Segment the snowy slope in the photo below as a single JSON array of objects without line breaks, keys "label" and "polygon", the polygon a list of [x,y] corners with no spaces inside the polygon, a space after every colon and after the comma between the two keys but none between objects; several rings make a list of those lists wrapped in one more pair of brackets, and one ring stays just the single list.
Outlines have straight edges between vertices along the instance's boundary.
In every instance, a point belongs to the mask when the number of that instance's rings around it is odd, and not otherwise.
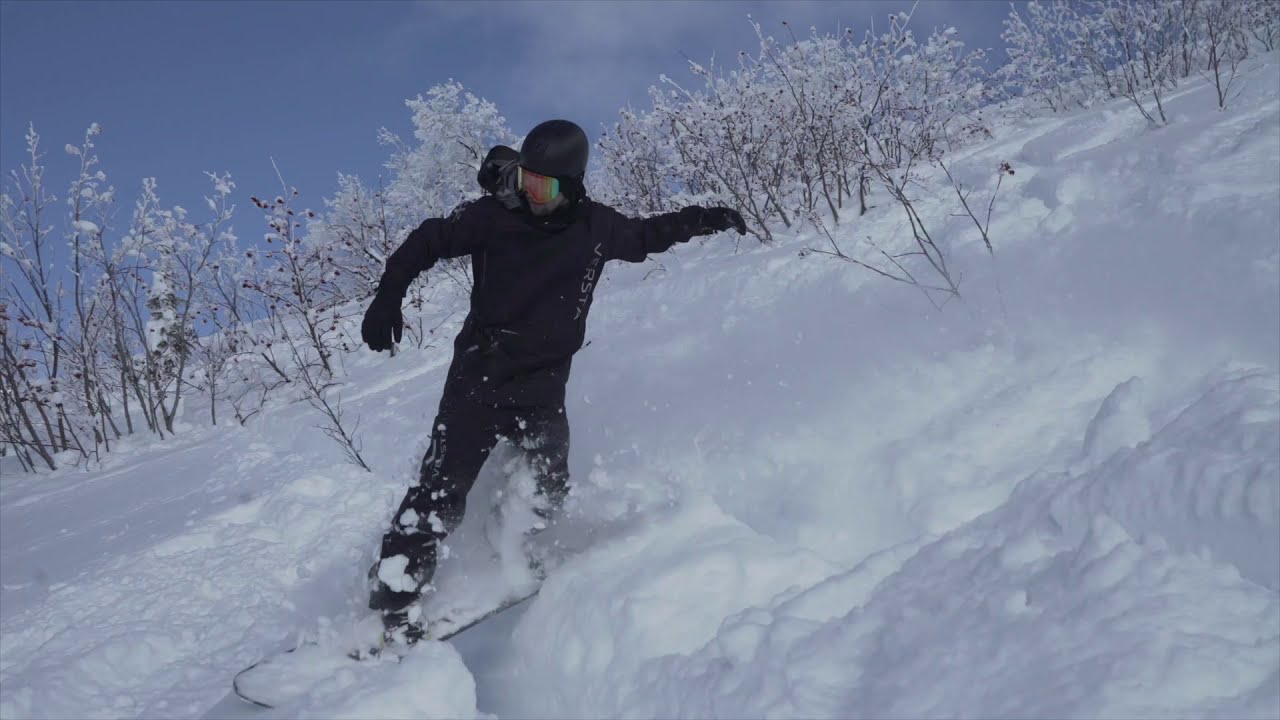
[{"label": "snowy slope", "polygon": [[[245,429],[189,427],[175,440],[111,454],[105,468],[30,478],[7,472],[0,486],[0,717],[170,717],[765,716],[1159,716],[1274,717],[1280,714],[1280,74],[1274,53],[1252,67],[1245,96],[1221,114],[1197,83],[1170,98],[1171,126],[1151,130],[1125,105],[1002,126],[992,141],[955,154],[952,170],[990,190],[999,161],[1013,163],[996,208],[994,260],[944,191],[920,205],[964,274],[965,300],[936,313],[919,295],[847,264],[798,251],[824,242],[807,230],[764,249],[713,237],[638,266],[612,266],[602,282],[570,387],[574,489],[559,534],[573,554],[532,602],[447,644],[428,643],[395,668],[360,668],[316,689],[302,705],[262,714],[225,697],[232,672],[300,635],[355,616],[375,544],[420,455],[460,316],[450,316],[434,349],[349,356],[343,406],[358,415],[371,476],[343,463],[304,404],[280,406]],[[888,204],[838,230],[843,243],[902,236],[900,218]],[[443,286],[427,320],[434,324],[457,308]]]}]

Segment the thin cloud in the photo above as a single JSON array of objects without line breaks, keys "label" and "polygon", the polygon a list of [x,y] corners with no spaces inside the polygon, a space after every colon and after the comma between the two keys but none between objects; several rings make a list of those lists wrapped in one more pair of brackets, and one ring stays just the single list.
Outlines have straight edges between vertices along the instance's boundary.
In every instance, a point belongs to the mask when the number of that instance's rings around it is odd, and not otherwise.
[{"label": "thin cloud", "polygon": [[[595,135],[601,125],[615,121],[618,109],[630,104],[641,107],[647,104],[647,91],[664,73],[682,81],[688,78],[686,58],[706,65],[714,56],[724,64],[734,63],[738,51],[754,52],[757,43],[748,16],[761,24],[764,32],[782,38],[789,32],[780,23],[786,19],[796,36],[807,36],[811,27],[826,33],[851,26],[857,34],[871,27],[884,28],[889,14],[913,9],[908,0],[840,3],[810,0],[782,3],[740,2],[590,2],[551,0],[544,2],[419,3],[408,5],[404,20],[392,31],[388,43],[400,52],[415,53],[398,61],[423,63],[421,90],[451,77],[498,104],[519,133],[528,129],[523,126],[551,116],[575,119]],[[913,25],[921,35],[939,26],[957,25],[971,46],[991,45],[965,36],[964,26],[993,25],[993,12],[1008,13],[1008,3],[1002,2],[922,2],[915,4]]]}]

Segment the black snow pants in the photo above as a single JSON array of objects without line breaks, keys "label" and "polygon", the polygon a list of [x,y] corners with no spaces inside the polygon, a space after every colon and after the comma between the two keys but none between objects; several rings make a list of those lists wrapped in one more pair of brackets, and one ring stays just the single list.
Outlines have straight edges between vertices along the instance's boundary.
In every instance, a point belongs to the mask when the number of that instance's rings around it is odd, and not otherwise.
[{"label": "black snow pants", "polygon": [[[521,451],[535,475],[540,504],[551,512],[560,506],[567,493],[569,429],[563,403],[563,389],[553,405],[513,406],[490,402],[472,379],[451,371],[432,428],[430,445],[422,461],[418,485],[409,489],[382,540],[380,561],[370,570],[370,608],[388,613],[398,612],[417,600],[423,587],[430,582],[436,568],[438,543],[459,526],[464,516],[466,499],[483,465],[498,442],[505,439]],[[379,578],[379,567],[390,558],[398,576],[392,588]]]}]

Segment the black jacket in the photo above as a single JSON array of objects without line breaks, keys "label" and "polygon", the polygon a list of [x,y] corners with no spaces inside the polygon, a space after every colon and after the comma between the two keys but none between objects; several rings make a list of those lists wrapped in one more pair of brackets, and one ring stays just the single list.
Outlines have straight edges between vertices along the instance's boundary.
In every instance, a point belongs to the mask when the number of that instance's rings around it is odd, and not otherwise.
[{"label": "black jacket", "polygon": [[631,219],[608,207],[585,198],[545,220],[534,218],[521,208],[509,210],[491,196],[461,205],[447,218],[430,218],[415,229],[389,259],[378,292],[393,292],[402,298],[412,280],[439,260],[471,255],[473,282],[469,314],[456,339],[449,383],[468,380],[472,395],[482,402],[508,406],[562,405],[571,356],[584,345],[587,316],[604,263],[614,259],[636,262],[699,234],[699,212],[696,207],[643,219]]}]

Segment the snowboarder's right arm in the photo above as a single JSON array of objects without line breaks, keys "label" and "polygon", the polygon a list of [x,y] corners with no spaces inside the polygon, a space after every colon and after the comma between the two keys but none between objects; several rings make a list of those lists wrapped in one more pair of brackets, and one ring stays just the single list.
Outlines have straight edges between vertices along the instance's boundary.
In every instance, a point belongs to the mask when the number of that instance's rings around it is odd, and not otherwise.
[{"label": "snowboarder's right arm", "polygon": [[477,205],[485,199],[461,205],[447,218],[430,218],[410,233],[406,239],[388,259],[376,293],[365,314],[361,327],[362,340],[374,351],[391,350],[396,342],[400,341],[404,325],[401,304],[409,286],[416,277],[442,259],[461,257],[480,249],[480,239],[488,235],[483,231],[484,213]]},{"label": "snowboarder's right arm", "polygon": [[460,205],[447,218],[429,218],[412,231],[396,251],[387,259],[386,267],[379,284],[379,293],[385,288],[395,293],[396,297],[403,298],[409,286],[418,275],[434,266],[438,260],[465,256],[479,249],[480,238],[486,237],[484,232],[478,232],[477,227],[483,220],[483,212],[476,206],[481,200]]}]

